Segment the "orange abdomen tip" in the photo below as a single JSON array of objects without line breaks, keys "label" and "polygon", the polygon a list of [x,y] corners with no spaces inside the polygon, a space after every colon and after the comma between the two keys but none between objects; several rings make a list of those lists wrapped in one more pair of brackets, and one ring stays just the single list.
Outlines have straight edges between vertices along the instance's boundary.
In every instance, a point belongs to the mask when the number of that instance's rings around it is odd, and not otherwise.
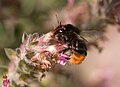
[{"label": "orange abdomen tip", "polygon": [[70,62],[72,64],[78,64],[82,63],[82,62],[85,58],[85,56],[76,54],[72,54],[70,57],[69,63]]}]

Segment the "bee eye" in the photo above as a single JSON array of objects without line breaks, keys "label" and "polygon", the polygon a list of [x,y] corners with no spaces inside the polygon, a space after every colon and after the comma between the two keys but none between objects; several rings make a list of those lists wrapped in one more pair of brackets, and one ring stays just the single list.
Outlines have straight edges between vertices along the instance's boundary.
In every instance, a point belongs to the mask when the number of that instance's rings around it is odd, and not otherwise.
[{"label": "bee eye", "polygon": [[61,30],[59,30],[59,32],[64,32]]}]

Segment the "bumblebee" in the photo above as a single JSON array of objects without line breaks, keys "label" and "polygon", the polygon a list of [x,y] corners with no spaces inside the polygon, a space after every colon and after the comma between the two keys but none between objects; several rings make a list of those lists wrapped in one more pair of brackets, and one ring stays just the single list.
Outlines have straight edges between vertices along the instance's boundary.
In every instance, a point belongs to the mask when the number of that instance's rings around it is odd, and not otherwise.
[{"label": "bumblebee", "polygon": [[80,32],[81,32],[78,28],[70,24],[62,25],[61,24],[57,27],[56,28],[53,32],[53,37],[59,41],[60,42],[64,44],[67,44],[68,48],[65,49],[61,51],[60,52],[64,53],[69,50],[73,53],[70,55],[70,59],[69,60],[71,64],[78,64],[82,62],[85,58],[87,55],[87,47],[85,41],[85,39],[84,38],[80,36]]}]

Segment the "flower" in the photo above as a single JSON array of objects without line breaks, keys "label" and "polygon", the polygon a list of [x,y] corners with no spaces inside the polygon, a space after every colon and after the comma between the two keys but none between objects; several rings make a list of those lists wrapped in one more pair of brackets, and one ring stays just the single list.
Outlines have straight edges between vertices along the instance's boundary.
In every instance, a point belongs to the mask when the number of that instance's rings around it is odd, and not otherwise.
[{"label": "flower", "polygon": [[58,60],[57,63],[63,65],[65,65],[70,57],[66,54],[62,54],[62,53],[58,56]]},{"label": "flower", "polygon": [[10,80],[6,74],[3,76],[2,83],[2,87],[10,87]]}]

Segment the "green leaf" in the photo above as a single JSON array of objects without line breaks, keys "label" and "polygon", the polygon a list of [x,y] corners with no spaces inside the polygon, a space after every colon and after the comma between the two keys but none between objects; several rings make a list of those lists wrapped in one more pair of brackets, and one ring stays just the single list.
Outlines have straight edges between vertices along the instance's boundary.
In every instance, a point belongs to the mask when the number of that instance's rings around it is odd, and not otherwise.
[{"label": "green leaf", "polygon": [[25,56],[29,59],[30,59],[36,54],[33,52],[28,52]]},{"label": "green leaf", "polygon": [[17,56],[16,55],[16,51],[14,51],[14,50],[9,48],[5,48],[5,52],[8,58],[11,60],[15,59]]},{"label": "green leaf", "polygon": [[39,36],[39,34],[37,33],[35,33],[31,35],[30,41],[36,41]]},{"label": "green leaf", "polygon": [[39,41],[34,41],[36,42],[31,42],[30,46],[31,45],[38,45]]},{"label": "green leaf", "polygon": [[28,34],[27,33],[23,33],[22,39],[22,43],[23,43],[28,40]]}]

